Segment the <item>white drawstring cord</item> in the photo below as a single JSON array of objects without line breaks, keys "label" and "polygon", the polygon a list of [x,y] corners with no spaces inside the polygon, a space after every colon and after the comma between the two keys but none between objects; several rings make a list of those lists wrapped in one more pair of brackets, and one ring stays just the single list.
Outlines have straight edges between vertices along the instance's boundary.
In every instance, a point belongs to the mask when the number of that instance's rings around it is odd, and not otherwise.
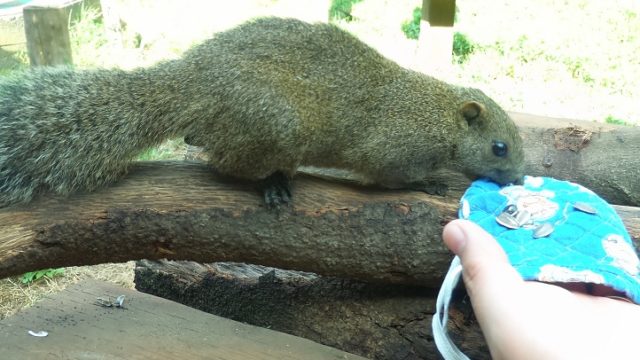
[{"label": "white drawstring cord", "polygon": [[441,354],[445,360],[470,360],[466,355],[459,350],[447,333],[448,311],[453,291],[459,282],[462,274],[462,266],[457,255],[453,260],[443,282],[438,294],[436,305],[436,312],[433,317],[432,322],[432,333],[437,347]]}]

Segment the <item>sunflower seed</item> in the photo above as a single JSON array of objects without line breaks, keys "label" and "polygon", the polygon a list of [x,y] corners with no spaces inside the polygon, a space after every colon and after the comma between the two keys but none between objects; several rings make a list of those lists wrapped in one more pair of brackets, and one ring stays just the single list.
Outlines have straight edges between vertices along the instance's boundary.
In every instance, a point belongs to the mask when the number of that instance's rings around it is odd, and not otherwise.
[{"label": "sunflower seed", "polygon": [[496,217],[496,221],[501,225],[511,229],[518,229],[520,226],[517,220],[511,215],[505,212],[504,212],[500,214],[500,215]]},{"label": "sunflower seed", "polygon": [[503,210],[503,213],[508,213],[506,214],[514,215],[516,212],[517,214],[517,209],[516,205],[510,204]]},{"label": "sunflower seed", "polygon": [[544,223],[539,226],[533,231],[533,238],[541,238],[549,236],[554,230],[554,226],[550,223]]},{"label": "sunflower seed", "polygon": [[575,209],[586,213],[593,214],[597,214],[597,212],[595,208],[594,208],[590,205],[584,202],[576,202],[572,204]]},{"label": "sunflower seed", "polygon": [[517,212],[515,215],[515,219],[519,226],[521,227],[526,224],[528,223],[528,222],[531,218],[531,214],[525,210],[524,210]]},{"label": "sunflower seed", "polygon": [[29,330],[28,333],[29,334],[36,337],[44,337],[48,336],[48,332],[46,331],[37,331]]}]

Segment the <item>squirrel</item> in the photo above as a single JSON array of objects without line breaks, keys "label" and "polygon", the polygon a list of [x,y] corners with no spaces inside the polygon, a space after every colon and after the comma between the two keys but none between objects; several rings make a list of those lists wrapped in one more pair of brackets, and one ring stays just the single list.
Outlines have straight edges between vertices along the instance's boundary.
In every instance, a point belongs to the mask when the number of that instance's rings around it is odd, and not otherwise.
[{"label": "squirrel", "polygon": [[523,144],[515,125],[506,112],[480,90],[452,85],[421,73],[403,68],[337,26],[323,23],[312,24],[293,19],[259,18],[220,33],[185,52],[180,58],[133,70],[103,69],[76,70],[68,67],[35,68],[0,80],[0,207],[31,200],[36,195],[48,192],[63,194],[93,190],[121,178],[136,155],[168,138],[186,136],[188,142],[202,145],[213,167],[222,173],[233,177],[263,182],[266,203],[272,206],[292,201],[289,181],[299,166],[331,167],[359,173],[366,182],[389,188],[410,188],[440,193],[440,185],[423,182],[424,176],[441,167],[453,169],[469,177],[487,177],[501,184],[519,182],[523,175]]}]

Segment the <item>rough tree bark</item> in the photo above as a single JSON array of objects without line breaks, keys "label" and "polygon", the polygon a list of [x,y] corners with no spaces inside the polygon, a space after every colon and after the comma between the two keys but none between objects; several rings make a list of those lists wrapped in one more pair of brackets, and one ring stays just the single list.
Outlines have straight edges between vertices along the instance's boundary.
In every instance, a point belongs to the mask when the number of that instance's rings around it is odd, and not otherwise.
[{"label": "rough tree bark", "polygon": [[[139,261],[135,271],[135,283],[138,290],[175,301],[219,316],[291,334],[368,358],[384,360],[391,359],[440,359],[431,334],[431,323],[435,308],[436,290],[423,287],[369,283],[243,264],[218,263],[204,265],[192,262],[150,261]],[[458,296],[449,314],[450,320],[449,333],[462,350],[474,360],[490,359],[482,334],[464,297]]]},{"label": "rough tree bark", "polygon": [[514,113],[512,115],[519,126],[523,138],[526,157],[526,173],[538,176],[547,176],[574,181],[594,191],[612,204],[640,207],[640,133],[640,127],[622,126],[566,119],[559,119]]},{"label": "rough tree bark", "polygon": [[367,189],[303,176],[295,182],[295,208],[273,211],[264,207],[259,192],[249,184],[223,182],[201,164],[169,163],[137,164],[127,178],[115,186],[97,193],[79,195],[67,200],[48,198],[27,205],[0,210],[0,277],[40,268],[159,258],[194,260],[202,262],[223,261],[237,261],[372,281],[423,284],[437,284],[450,257],[440,242],[440,228],[455,212],[455,199],[431,198],[423,193]]}]

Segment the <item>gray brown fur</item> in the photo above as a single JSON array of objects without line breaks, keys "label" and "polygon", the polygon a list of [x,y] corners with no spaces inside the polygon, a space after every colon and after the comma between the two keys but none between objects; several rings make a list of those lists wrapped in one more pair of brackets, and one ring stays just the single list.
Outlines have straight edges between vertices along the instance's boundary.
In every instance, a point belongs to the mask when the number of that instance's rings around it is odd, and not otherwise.
[{"label": "gray brown fur", "polygon": [[[65,68],[36,69],[0,81],[0,206],[27,201],[38,193],[51,191],[62,194],[95,189],[120,178],[135,155],[168,138],[189,134],[198,143],[204,145],[213,166],[223,173],[251,180],[263,179],[277,171],[292,176],[299,166],[333,167],[356,171],[370,182],[397,188],[419,181],[435,169],[445,166],[472,176],[488,176],[501,183],[513,181],[522,176],[522,146],[516,127],[504,111],[479,90],[457,87],[400,67],[343,30],[328,24],[309,24],[291,19],[264,18],[256,20],[219,34],[188,51],[179,59],[132,71],[110,70],[76,70]],[[510,154],[502,159],[493,155],[491,145],[494,140],[504,141],[509,147]]]}]

